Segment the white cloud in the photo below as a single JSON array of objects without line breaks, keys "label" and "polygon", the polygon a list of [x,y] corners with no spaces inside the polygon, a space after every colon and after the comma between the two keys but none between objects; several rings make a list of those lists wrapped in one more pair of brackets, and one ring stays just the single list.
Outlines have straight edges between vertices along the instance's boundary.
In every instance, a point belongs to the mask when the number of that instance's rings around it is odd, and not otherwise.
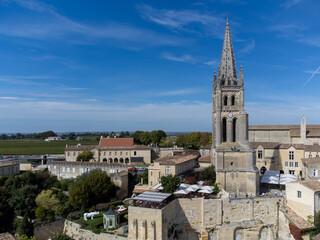
[{"label": "white cloud", "polygon": [[0,99],[5,100],[17,100],[21,98],[17,97],[0,97]]},{"label": "white cloud", "polygon": [[59,89],[62,90],[68,91],[79,90],[84,90],[88,88],[71,87],[67,86],[66,86],[62,84],[56,83],[59,87],[60,85]]},{"label": "white cloud", "polygon": [[302,0],[286,0],[284,4],[283,3],[283,7],[288,8],[289,8],[302,2],[304,1]]},{"label": "white cloud", "polygon": [[193,94],[199,92],[199,89],[192,88],[194,89],[182,89],[167,91],[158,93],[157,95],[162,96],[173,96],[184,95],[188,95]]},{"label": "white cloud", "polygon": [[316,74],[320,74],[320,65],[315,71],[311,72],[312,74],[305,82],[303,85],[304,86],[310,82],[314,77]]},{"label": "white cloud", "polygon": [[169,28],[173,30],[176,30],[188,32],[198,32],[194,26],[195,25],[202,27],[202,32],[207,34],[217,36],[215,37],[223,38],[223,34],[225,25],[225,17],[221,16],[216,16],[212,13],[202,13],[196,10],[179,10],[157,9],[152,7],[148,5],[142,4],[136,5],[136,7],[141,17],[144,19],[155,23]]},{"label": "white cloud", "polygon": [[199,61],[192,56],[188,54],[184,54],[184,55],[177,57],[179,56],[174,56],[173,54],[169,53],[168,54],[167,52],[162,54],[162,58],[172,61],[188,63],[192,63],[192,64],[197,62]]},{"label": "white cloud", "polygon": [[[62,40],[75,44],[93,44],[93,41],[102,39],[117,40],[113,43],[129,49],[138,49],[142,47],[165,45],[176,46],[186,44],[187,40],[178,37],[170,36],[163,34],[159,34],[153,31],[136,27],[128,24],[127,25],[114,22],[102,23],[99,25],[93,25],[75,21],[59,13],[53,6],[34,0],[13,0],[8,2],[13,2],[24,8],[38,12],[38,15],[34,14],[32,18],[23,15],[15,17],[14,19],[2,19],[0,22],[0,34],[18,37],[37,39]],[[118,41],[125,41],[133,44],[132,46],[118,43]]]},{"label": "white cloud", "polygon": [[239,51],[239,53],[250,53],[255,47],[255,41],[253,40],[251,40],[244,48]]}]

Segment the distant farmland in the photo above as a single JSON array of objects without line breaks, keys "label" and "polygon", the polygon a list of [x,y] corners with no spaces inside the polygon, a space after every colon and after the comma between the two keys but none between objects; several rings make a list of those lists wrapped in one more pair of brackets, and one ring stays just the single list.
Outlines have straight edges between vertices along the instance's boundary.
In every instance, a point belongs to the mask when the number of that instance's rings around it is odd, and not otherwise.
[{"label": "distant farmland", "polygon": [[70,141],[72,140],[64,141],[59,141],[45,142],[42,140],[36,140],[38,141],[33,140],[27,141],[29,140],[13,141],[0,141],[0,155],[34,155],[41,154],[39,155],[48,154],[63,154],[66,144],[71,145],[75,145],[79,143],[83,145],[96,145],[99,143],[95,138],[91,140],[75,141],[76,140]]}]

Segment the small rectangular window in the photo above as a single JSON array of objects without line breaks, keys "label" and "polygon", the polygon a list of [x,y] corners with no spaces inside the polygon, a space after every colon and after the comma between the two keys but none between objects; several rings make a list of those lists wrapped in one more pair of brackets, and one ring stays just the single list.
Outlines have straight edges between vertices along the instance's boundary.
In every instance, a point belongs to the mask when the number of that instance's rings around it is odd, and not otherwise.
[{"label": "small rectangular window", "polygon": [[318,175],[318,170],[317,169],[313,169],[312,171],[312,175],[313,177],[317,177]]},{"label": "small rectangular window", "polygon": [[67,168],[67,172],[69,173],[70,172],[70,168]]},{"label": "small rectangular window", "polygon": [[109,156],[111,156],[111,152],[109,152]]},{"label": "small rectangular window", "polygon": [[293,162],[290,162],[289,165],[289,167],[293,167],[294,166]]},{"label": "small rectangular window", "polygon": [[258,159],[262,159],[263,158],[262,151],[263,150],[258,150]]},{"label": "small rectangular window", "polygon": [[120,156],[122,156],[122,150],[120,153]]},{"label": "small rectangular window", "polygon": [[72,168],[73,173],[75,173],[75,168]]},{"label": "small rectangular window", "polygon": [[298,162],[295,162],[295,167],[298,167]]},{"label": "small rectangular window", "polygon": [[65,172],[65,167],[63,167],[62,172]]},{"label": "small rectangular window", "polygon": [[115,156],[117,156],[117,152],[115,152]]},{"label": "small rectangular window", "polygon": [[298,198],[301,198],[302,194],[301,191],[297,191],[297,194]]},{"label": "small rectangular window", "polygon": [[285,167],[288,167],[288,162],[286,161],[285,163]]},{"label": "small rectangular window", "polygon": [[165,171],[166,175],[171,174],[171,167],[170,166],[166,166]]},{"label": "small rectangular window", "polygon": [[136,151],[134,151],[134,155],[136,155]]}]

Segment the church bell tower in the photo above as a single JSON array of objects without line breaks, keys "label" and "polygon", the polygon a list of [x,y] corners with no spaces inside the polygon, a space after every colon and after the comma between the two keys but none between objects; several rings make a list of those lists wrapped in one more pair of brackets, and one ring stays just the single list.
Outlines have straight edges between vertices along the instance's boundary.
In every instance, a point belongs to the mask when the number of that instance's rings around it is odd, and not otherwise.
[{"label": "church bell tower", "polygon": [[255,195],[259,194],[259,174],[256,164],[256,158],[255,151],[248,140],[248,115],[245,111],[244,106],[244,92],[243,71],[241,66],[238,78],[236,67],[231,37],[228,18],[227,20],[224,40],[218,75],[214,74],[214,78],[212,99],[213,103],[212,116],[212,160],[217,172],[217,181],[223,189],[232,194],[244,195],[249,194]]}]

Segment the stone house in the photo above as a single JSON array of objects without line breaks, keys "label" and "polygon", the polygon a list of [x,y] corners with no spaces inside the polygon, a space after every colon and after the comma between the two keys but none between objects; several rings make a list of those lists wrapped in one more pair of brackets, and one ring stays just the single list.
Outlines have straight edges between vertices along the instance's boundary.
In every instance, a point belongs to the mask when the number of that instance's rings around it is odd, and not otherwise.
[{"label": "stone house", "polygon": [[74,161],[76,162],[60,161],[52,161],[48,163],[48,171],[59,179],[71,178],[75,178],[79,176],[84,173],[88,173],[95,169],[99,169],[106,172],[110,177],[112,181],[118,188],[117,194],[117,198],[122,199],[128,195],[128,170],[126,165],[113,163],[95,162],[80,162]]},{"label": "stone house", "polygon": [[159,183],[160,181],[161,176],[166,176],[170,174],[179,176],[197,166],[197,164],[196,160],[198,159],[199,155],[197,154],[187,154],[185,153],[181,155],[169,156],[168,156],[156,159],[153,164],[151,164],[148,168],[148,183],[149,187],[151,187]]},{"label": "stone house", "polygon": [[253,125],[249,126],[249,141],[254,142],[271,142],[288,143],[286,144],[293,143],[300,143],[308,145],[320,144],[320,125],[306,125],[306,118],[303,116],[300,121],[300,125]]},{"label": "stone house", "polygon": [[304,168],[304,176],[306,180],[319,179],[320,169],[320,159],[319,157],[315,157],[313,158],[306,158],[302,159],[302,161]]},{"label": "stone house", "polygon": [[313,219],[314,215],[320,210],[320,180],[309,180],[307,181],[303,181],[291,182],[286,184],[286,193],[287,207],[293,210],[296,214],[300,216],[304,219],[307,220],[309,216]]},{"label": "stone house", "polygon": [[20,169],[19,165],[21,164],[11,161],[9,162],[0,163],[0,176],[9,176],[13,174],[14,175],[16,175],[20,173]]},{"label": "stone house", "polygon": [[151,163],[151,147],[146,146],[142,145],[134,145],[133,138],[101,138],[99,144],[100,145],[83,145],[79,144],[75,146],[66,146],[65,151],[65,157],[66,161],[76,161],[77,157],[81,152],[86,151],[93,151],[93,161],[96,162],[119,163],[124,164],[136,164]]},{"label": "stone house", "polygon": [[211,151],[212,145],[205,145],[207,146],[202,146],[199,148],[199,152],[202,158],[203,155],[204,156],[211,155]]}]

